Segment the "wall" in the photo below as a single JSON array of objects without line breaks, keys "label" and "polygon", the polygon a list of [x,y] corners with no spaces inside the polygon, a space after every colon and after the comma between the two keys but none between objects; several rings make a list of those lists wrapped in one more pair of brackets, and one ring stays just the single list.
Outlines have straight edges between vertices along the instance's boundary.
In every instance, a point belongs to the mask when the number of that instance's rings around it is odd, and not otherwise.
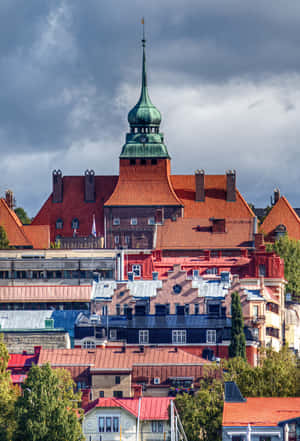
[{"label": "wall", "polygon": [[[132,397],[131,384],[131,374],[127,374],[123,375],[115,371],[114,375],[108,374],[99,373],[99,374],[92,373],[91,376],[92,391],[93,399],[99,398],[99,390],[104,391],[104,397],[113,397],[113,391],[123,391],[123,397]],[[116,376],[120,376],[120,384],[116,384],[115,380]]]},{"label": "wall", "polygon": [[45,349],[70,349],[70,341],[69,334],[64,331],[36,332],[3,332],[4,338],[4,342],[7,346],[8,352],[13,353],[21,353],[25,351],[29,353],[34,353],[34,346],[41,346]]}]

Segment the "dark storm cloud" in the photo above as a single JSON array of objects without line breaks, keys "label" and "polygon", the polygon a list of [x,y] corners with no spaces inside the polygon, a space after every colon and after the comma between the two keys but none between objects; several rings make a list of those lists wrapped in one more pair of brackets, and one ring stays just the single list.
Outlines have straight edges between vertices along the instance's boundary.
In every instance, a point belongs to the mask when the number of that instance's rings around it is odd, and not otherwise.
[{"label": "dark storm cloud", "polygon": [[[82,173],[86,167],[94,167],[97,173],[116,173],[117,160],[127,127],[126,114],[138,97],[141,58],[140,39],[141,34],[140,17],[146,16],[147,52],[150,92],[153,101],[162,112],[168,147],[173,157],[173,169],[178,172],[192,172],[199,158],[209,173],[222,172],[225,167],[238,169],[239,187],[246,196],[263,204],[276,182],[295,198],[294,188],[298,183],[293,159],[298,147],[297,113],[300,103],[300,98],[296,91],[300,84],[300,60],[298,53],[300,34],[300,6],[298,2],[255,0],[250,1],[232,0],[170,0],[145,2],[126,0],[26,0],[5,0],[0,3],[1,38],[0,43],[0,146],[2,157],[0,191],[10,186],[15,192],[18,200],[34,214],[50,191],[51,170],[60,166],[65,174]],[[287,160],[279,170],[278,161],[282,153]],[[240,155],[241,146],[248,151]]]}]

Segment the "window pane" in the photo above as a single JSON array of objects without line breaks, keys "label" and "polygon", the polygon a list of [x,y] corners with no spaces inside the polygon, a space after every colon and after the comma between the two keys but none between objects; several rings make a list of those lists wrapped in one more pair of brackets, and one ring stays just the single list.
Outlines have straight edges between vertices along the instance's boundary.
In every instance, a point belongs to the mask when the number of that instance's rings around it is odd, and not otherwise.
[{"label": "window pane", "polygon": [[104,421],[104,417],[99,417],[99,432],[104,432],[105,428]]},{"label": "window pane", "polygon": [[117,417],[113,417],[113,432],[119,432],[119,418]]},{"label": "window pane", "polygon": [[110,432],[112,431],[112,427],[111,423],[112,425],[111,417],[106,417],[106,432]]}]

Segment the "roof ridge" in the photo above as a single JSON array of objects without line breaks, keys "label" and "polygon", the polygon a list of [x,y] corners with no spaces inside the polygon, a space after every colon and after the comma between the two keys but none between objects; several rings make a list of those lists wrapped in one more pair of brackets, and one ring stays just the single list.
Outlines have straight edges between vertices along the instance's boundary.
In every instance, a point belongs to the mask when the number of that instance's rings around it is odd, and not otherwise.
[{"label": "roof ridge", "polygon": [[29,239],[25,233],[22,222],[20,220],[16,214],[8,205],[4,198],[1,198],[0,200],[10,217],[12,218],[18,230],[25,240],[26,242],[32,246],[33,246],[32,242]]}]

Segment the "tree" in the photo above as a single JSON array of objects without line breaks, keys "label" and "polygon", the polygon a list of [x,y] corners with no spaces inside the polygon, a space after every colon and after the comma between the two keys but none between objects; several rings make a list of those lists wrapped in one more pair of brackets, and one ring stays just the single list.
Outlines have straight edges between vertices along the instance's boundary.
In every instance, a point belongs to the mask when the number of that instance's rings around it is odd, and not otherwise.
[{"label": "tree", "polygon": [[26,225],[31,223],[31,219],[28,216],[25,210],[21,207],[18,207],[14,210],[21,222]]},{"label": "tree", "polygon": [[16,400],[18,396],[18,388],[13,386],[11,379],[10,373],[7,369],[9,357],[9,354],[5,345],[3,341],[3,334],[0,337],[0,441],[9,441],[15,428],[15,410],[14,408]]},{"label": "tree", "polygon": [[52,370],[49,363],[40,367],[35,365],[30,370],[28,376],[22,387],[23,393],[16,402],[16,429],[13,437],[13,441],[79,441],[84,440],[80,423],[81,411],[78,407],[78,403],[80,400],[80,394],[74,392],[74,383],[69,372],[62,369]]},{"label": "tree", "polygon": [[241,357],[246,360],[246,342],[244,330],[244,323],[243,319],[242,308],[239,294],[236,292],[231,293],[231,314],[232,318],[231,335],[231,342],[229,348],[229,357]]},{"label": "tree", "polygon": [[176,397],[176,407],[180,415],[188,440],[193,441],[218,441],[222,439],[221,433],[223,404],[223,385],[221,380],[205,378],[200,384],[200,389],[194,397],[187,394],[180,395]]},{"label": "tree", "polygon": [[274,251],[278,255],[283,258],[284,262],[284,270],[285,278],[288,283],[286,287],[286,291],[291,293],[295,301],[300,302],[300,242],[294,239],[289,239],[287,235],[284,235],[278,240],[273,244],[267,244],[267,251]]},{"label": "tree", "polygon": [[8,249],[10,248],[9,244],[9,240],[8,240],[6,232],[3,226],[0,225],[0,249]]}]

